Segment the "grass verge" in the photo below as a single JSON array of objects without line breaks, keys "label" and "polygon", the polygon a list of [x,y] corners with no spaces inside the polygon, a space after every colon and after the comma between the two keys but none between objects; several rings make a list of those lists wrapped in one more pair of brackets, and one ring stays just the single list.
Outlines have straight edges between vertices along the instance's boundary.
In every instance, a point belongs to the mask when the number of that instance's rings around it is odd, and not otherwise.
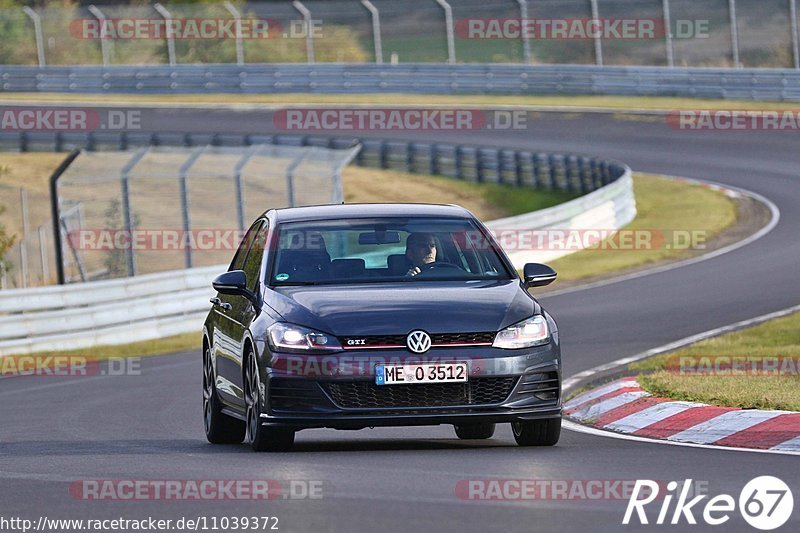
[{"label": "grass verge", "polygon": [[[797,366],[800,355],[800,312],[746,329],[703,341],[677,351],[652,357],[629,365],[630,370],[643,372],[637,379],[644,389],[658,396],[681,400],[748,409],[772,409],[800,411],[800,370]],[[767,370],[765,359],[773,361],[780,357],[774,371],[754,372],[748,371],[754,366]],[[738,358],[742,366],[733,366],[729,358]]]},{"label": "grass verge", "polygon": [[500,95],[418,95],[382,93],[366,94],[308,94],[304,93],[278,94],[119,95],[108,94],[90,95],[55,93],[3,93],[0,100],[9,101],[65,102],[69,103],[196,104],[218,105],[223,104],[257,104],[280,105],[313,104],[447,105],[470,106],[528,106],[589,107],[615,109],[674,110],[720,109],[725,110],[794,110],[798,107],[796,103],[763,101],[755,102],[671,97],[625,96],[557,96],[535,95],[528,96]]},{"label": "grass verge", "polygon": [[634,247],[630,249],[616,249],[599,246],[581,251],[555,260],[549,264],[559,273],[559,281],[575,281],[593,278],[669,260],[679,260],[697,253],[697,249],[682,241],[688,232],[697,231],[708,241],[734,224],[737,218],[737,209],[735,201],[718,191],[680,181],[643,174],[634,174],[634,187],[638,212],[636,219],[625,228],[652,236],[650,247]]},{"label": "grass verge", "polygon": [[159,339],[116,345],[104,345],[72,350],[39,352],[29,354],[11,355],[0,357],[0,368],[7,369],[17,367],[10,362],[5,359],[14,360],[34,358],[45,364],[52,357],[78,357],[85,358],[90,361],[103,361],[111,359],[152,356],[196,350],[201,351],[201,333],[188,333]]}]

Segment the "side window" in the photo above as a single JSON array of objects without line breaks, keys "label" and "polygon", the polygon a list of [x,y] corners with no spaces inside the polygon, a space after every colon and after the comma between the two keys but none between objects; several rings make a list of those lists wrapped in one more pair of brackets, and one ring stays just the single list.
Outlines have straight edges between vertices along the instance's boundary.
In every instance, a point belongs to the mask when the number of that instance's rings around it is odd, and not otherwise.
[{"label": "side window", "polygon": [[255,290],[258,283],[260,272],[260,268],[266,245],[266,240],[268,224],[264,223],[255,233],[244,264],[243,269],[246,275],[247,285],[251,290]]},{"label": "side window", "polygon": [[257,230],[261,225],[262,221],[259,220],[250,227],[242,240],[236,253],[230,265],[229,270],[230,271],[243,269],[248,249]]}]

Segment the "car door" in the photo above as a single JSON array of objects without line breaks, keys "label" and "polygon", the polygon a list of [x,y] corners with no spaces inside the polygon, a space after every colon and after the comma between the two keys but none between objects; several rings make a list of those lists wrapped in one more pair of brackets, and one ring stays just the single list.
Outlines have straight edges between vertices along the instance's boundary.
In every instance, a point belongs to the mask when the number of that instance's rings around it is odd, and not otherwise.
[{"label": "car door", "polygon": [[[214,356],[216,363],[217,389],[225,402],[244,405],[241,374],[241,337],[243,332],[241,324],[245,310],[242,300],[248,300],[241,296],[229,295],[218,293],[219,303],[214,305],[216,316],[214,322],[216,326],[212,335]],[[228,270],[244,270],[246,262],[259,230],[264,222],[258,219],[251,227],[246,234]]]},{"label": "car door", "polygon": [[[232,360],[236,360],[236,366],[230,379],[240,393],[242,401],[244,401],[243,390],[243,380],[242,361],[244,354],[244,341],[248,330],[252,322],[256,317],[259,311],[257,306],[249,297],[237,296],[230,296],[232,333],[236,346],[236,354]],[[246,273],[247,287],[255,296],[260,292],[260,273],[265,250],[268,227],[268,221],[264,220],[254,234],[242,270]]]}]

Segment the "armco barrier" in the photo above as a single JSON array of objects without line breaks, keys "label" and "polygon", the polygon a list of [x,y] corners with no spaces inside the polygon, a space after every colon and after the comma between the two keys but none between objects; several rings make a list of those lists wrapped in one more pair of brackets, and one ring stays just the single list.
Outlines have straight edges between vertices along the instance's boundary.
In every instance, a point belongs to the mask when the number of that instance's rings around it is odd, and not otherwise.
[{"label": "armco barrier", "polygon": [[39,151],[66,151],[78,148],[90,150],[126,150],[147,146],[244,146],[258,144],[271,144],[295,146],[315,146],[339,149],[362,145],[354,163],[361,166],[403,170],[408,172],[440,175],[477,182],[490,182],[586,194],[610,183],[624,173],[624,165],[614,161],[574,154],[557,154],[464,145],[364,138],[339,138],[287,135],[258,135],[105,132],[0,132],[0,150]]},{"label": "armco barrier", "polygon": [[[91,346],[117,344],[148,340],[183,333],[198,332],[198,342],[202,319],[210,307],[208,300],[214,293],[210,285],[211,279],[226,267],[215,266],[104,281],[38,288],[0,291],[0,330],[0,356],[14,354],[83,348]],[[607,184],[588,194],[566,203],[541,211],[495,221],[488,224],[490,229],[506,230],[563,229],[617,229],[627,224],[635,217],[636,209],[630,168],[621,164],[605,162]],[[511,250],[510,254],[517,268],[527,261],[544,261],[548,252]],[[589,168],[600,169],[603,165],[595,161]]]},{"label": "armco barrier", "polygon": [[3,92],[111,93],[144,94],[234,93],[247,94],[283,93],[388,93],[559,95],[613,95],[666,96],[757,100],[800,101],[800,71],[791,69],[721,69],[686,67],[667,67],[568,65],[467,64],[418,64],[391,65],[359,64],[292,64],[133,66],[53,66],[41,67],[0,65],[0,99]]}]

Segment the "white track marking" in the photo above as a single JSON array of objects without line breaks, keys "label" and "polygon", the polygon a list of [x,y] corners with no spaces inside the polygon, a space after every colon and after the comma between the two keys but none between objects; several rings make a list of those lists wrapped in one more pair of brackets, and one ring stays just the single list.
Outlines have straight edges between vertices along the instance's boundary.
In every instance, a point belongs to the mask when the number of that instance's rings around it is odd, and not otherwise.
[{"label": "white track marking", "polygon": [[795,452],[800,454],[800,436],[798,436],[775,446],[770,449],[777,451],[779,450]]},{"label": "white track marking", "polygon": [[650,174],[661,178],[684,181],[700,185],[708,185],[724,191],[731,191],[756,200],[766,205],[771,213],[771,219],[769,223],[755,233],[742,240],[700,256],[677,262],[668,263],[664,265],[598,281],[579,285],[565,289],[541,294],[537,299],[543,299],[575,292],[592,289],[673,270],[715,258],[743,247],[765,236],[775,228],[780,220],[780,210],[775,204],[765,197],[757,193],[736,187],[705,180],[657,174]]}]

